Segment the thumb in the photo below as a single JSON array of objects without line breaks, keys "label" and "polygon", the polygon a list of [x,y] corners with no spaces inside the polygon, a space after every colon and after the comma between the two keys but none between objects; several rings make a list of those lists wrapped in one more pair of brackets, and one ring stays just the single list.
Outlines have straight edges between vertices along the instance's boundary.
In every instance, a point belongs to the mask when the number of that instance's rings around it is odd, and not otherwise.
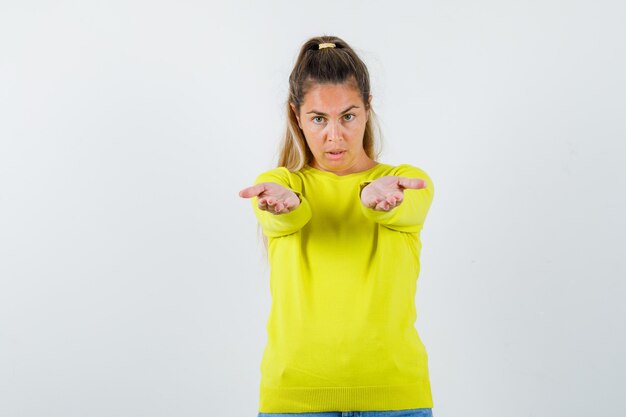
[{"label": "thumb", "polygon": [[262,183],[242,189],[239,193],[239,196],[243,198],[248,198],[252,197],[257,196],[264,191],[265,191],[265,187]]},{"label": "thumb", "polygon": [[424,180],[417,178],[412,178],[400,177],[398,181],[398,185],[403,188],[418,189],[426,188],[428,183]]}]

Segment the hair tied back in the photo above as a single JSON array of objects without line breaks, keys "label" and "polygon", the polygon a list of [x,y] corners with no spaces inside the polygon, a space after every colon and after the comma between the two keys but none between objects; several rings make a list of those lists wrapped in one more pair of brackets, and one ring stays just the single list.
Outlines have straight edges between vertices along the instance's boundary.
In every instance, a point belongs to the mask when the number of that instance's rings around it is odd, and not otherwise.
[{"label": "hair tied back", "polygon": [[333,43],[321,43],[318,45],[318,49],[329,48],[327,47],[334,48],[335,48],[336,45]]}]

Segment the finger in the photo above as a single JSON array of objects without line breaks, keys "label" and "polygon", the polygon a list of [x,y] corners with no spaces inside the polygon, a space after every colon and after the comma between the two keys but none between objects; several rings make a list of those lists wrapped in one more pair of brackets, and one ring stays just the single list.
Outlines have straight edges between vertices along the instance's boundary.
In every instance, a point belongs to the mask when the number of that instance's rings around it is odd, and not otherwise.
[{"label": "finger", "polygon": [[396,206],[397,205],[393,202],[390,202],[386,200],[385,200],[383,204],[383,209],[387,211],[390,210]]},{"label": "finger", "polygon": [[424,180],[417,178],[413,178],[399,177],[398,181],[398,185],[403,188],[418,189],[426,188],[428,183]]},{"label": "finger", "polygon": [[284,203],[280,202],[282,203],[277,204],[276,208],[275,206],[274,214],[284,214],[289,212],[290,210],[284,206]]},{"label": "finger", "polygon": [[368,205],[368,207],[369,207],[373,209],[377,209],[379,206],[380,201],[381,203],[381,199],[377,198],[372,199]]},{"label": "finger", "polygon": [[391,205],[394,205],[400,202],[403,198],[403,194],[401,193],[397,194],[394,194],[388,197],[387,200]]},{"label": "finger", "polygon": [[243,189],[239,192],[239,196],[243,198],[248,198],[256,196],[265,191],[265,187],[263,183],[260,183]]},{"label": "finger", "polygon": [[398,196],[397,194],[394,194],[383,201],[386,203],[383,207],[386,211],[388,211],[396,207],[402,200],[402,196]]},{"label": "finger", "polygon": [[382,200],[384,201],[380,201],[376,206],[376,209],[382,211],[387,211],[388,209],[389,204],[386,200]]}]

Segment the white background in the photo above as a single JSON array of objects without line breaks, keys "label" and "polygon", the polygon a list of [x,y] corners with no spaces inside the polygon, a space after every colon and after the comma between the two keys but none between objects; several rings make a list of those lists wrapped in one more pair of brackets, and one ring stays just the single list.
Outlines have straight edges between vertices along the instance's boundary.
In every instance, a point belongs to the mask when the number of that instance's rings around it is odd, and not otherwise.
[{"label": "white background", "polygon": [[237,195],[259,173],[275,166],[279,140],[284,128],[287,79],[302,43],[312,35],[339,35],[355,48],[370,69],[376,110],[385,136],[381,163],[410,163],[427,171],[438,188],[422,234],[422,270],[418,282],[416,327],[428,351],[435,417],[618,416],[625,410],[625,223],[626,7],[623,1],[324,1],[308,2],[108,1],[1,1],[0,6],[0,417],[256,416],[261,358],[270,303],[268,274],[251,204]]}]

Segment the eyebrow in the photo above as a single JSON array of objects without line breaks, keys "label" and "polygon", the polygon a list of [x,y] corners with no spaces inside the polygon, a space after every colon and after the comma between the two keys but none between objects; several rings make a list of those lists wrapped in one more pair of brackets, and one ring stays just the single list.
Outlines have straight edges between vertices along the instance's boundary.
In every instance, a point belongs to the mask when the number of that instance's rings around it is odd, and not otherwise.
[{"label": "eyebrow", "polygon": [[[352,105],[340,113],[341,114],[343,114],[354,108],[360,108],[359,106],[353,105]],[[311,111],[306,113],[307,114],[313,113],[324,116],[328,116],[326,115],[328,114],[314,110]]]}]

